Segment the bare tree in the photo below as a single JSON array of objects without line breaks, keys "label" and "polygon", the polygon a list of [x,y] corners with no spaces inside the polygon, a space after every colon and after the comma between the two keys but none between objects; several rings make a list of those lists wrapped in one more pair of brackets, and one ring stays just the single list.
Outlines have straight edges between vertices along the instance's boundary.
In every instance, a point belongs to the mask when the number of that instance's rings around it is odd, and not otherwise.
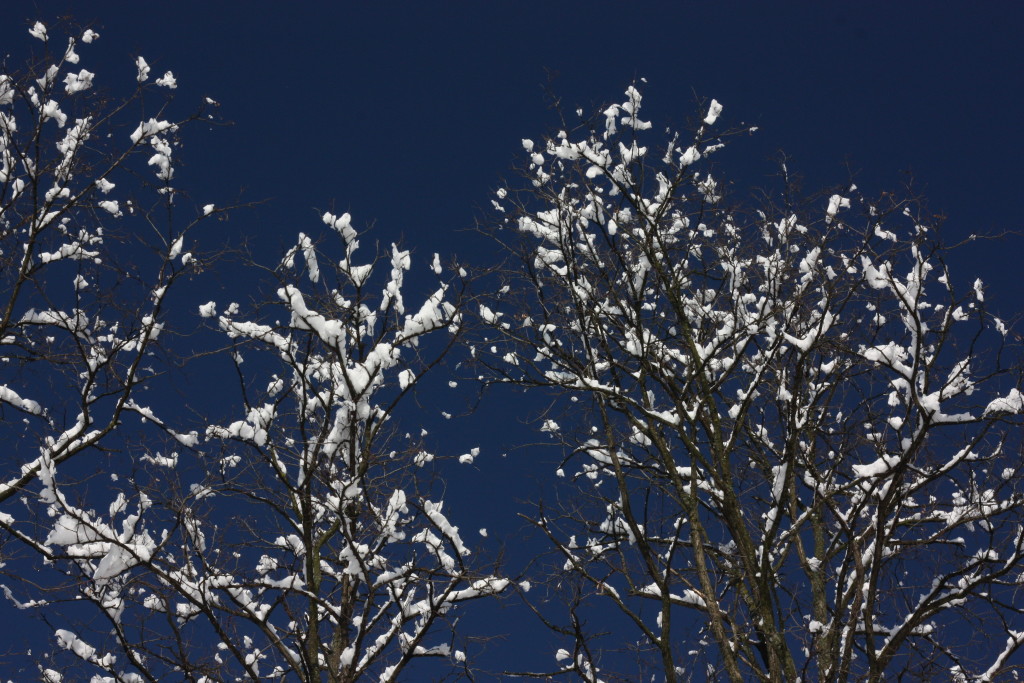
[{"label": "bare tree", "polygon": [[[406,277],[413,256],[396,245],[363,260],[349,214],[323,214],[324,237],[301,233],[276,267],[249,266],[254,304],[183,299],[208,260],[198,255],[199,226],[224,210],[192,201],[176,183],[179,137],[191,122],[208,121],[212,100],[191,117],[171,117],[176,79],[136,57],[131,91],[122,98],[78,62],[96,32],[59,42],[43,24],[33,26],[42,53],[26,70],[0,74],[0,433],[8,453],[0,486],[0,585],[8,602],[40,617],[53,647],[33,663],[41,680],[382,680],[474,677],[466,658],[472,636],[456,627],[466,603],[509,591],[510,583],[461,533],[439,456],[432,455],[412,396],[453,350],[467,345],[493,381],[525,387],[549,406],[539,425],[565,455],[551,482],[558,502],[540,505],[531,521],[551,552],[532,566],[546,568],[526,597],[556,641],[549,671],[524,671],[507,659],[510,674],[605,680],[1011,680],[1019,673],[1024,559],[1021,363],[1006,323],[988,312],[982,281],[961,283],[951,274],[936,221],[915,200],[865,198],[854,186],[802,201],[786,178],[781,199],[740,205],[711,161],[729,136],[713,134],[723,108],[714,100],[691,134],[660,138],[641,116],[641,93],[538,145],[526,139],[528,187],[498,192],[494,236],[522,261],[474,305],[487,338],[466,342],[464,275],[430,264],[436,280],[412,306]],[[171,390],[175,370],[188,359],[187,374],[228,369],[234,384],[211,391],[219,405]]]},{"label": "bare tree", "polygon": [[[261,363],[249,372],[253,354],[236,355],[245,415],[231,424],[209,426],[206,436],[226,441],[218,468],[205,486],[223,506],[214,519],[230,514],[234,522],[223,529],[221,547],[239,548],[240,557],[224,557],[207,540],[204,551],[184,541],[202,563],[176,581],[196,586],[197,600],[189,609],[218,612],[210,621],[243,618],[263,636],[235,656],[236,663],[255,662],[248,674],[306,680],[356,681],[369,674],[376,680],[394,680],[417,657],[442,657],[448,672],[460,669],[467,655],[453,638],[458,603],[502,592],[509,582],[473,565],[468,543],[444,513],[441,487],[430,487],[432,454],[423,449],[421,430],[403,434],[395,422],[402,400],[460,338],[459,285],[439,282],[436,291],[407,313],[403,296],[404,273],[410,266],[410,253],[392,245],[381,290],[375,262],[359,264],[353,255],[360,243],[347,215],[327,214],[323,217],[342,244],[340,266],[326,270],[318,264],[340,261],[318,253],[312,240],[303,234],[281,264],[282,285],[276,292],[287,318],[272,325],[236,319],[234,304],[218,318],[220,329],[245,348],[254,346],[276,357],[276,368]],[[284,275],[302,258],[313,292],[304,292]],[[224,588],[198,598],[205,583],[224,583]],[[194,592],[174,585],[174,597]],[[232,604],[225,615],[218,614],[228,597]],[[203,308],[204,315],[215,316],[212,302]],[[435,273],[443,272],[435,256]]]},{"label": "bare tree", "polygon": [[563,641],[549,674],[597,680],[1015,680],[1024,628],[1020,594],[1024,552],[1019,353],[1007,344],[1007,325],[987,311],[981,279],[960,292],[935,223],[914,200],[866,199],[853,187],[800,202],[787,180],[783,199],[741,206],[710,161],[727,137],[713,133],[723,107],[714,100],[691,134],[659,134],[641,115],[641,93],[630,86],[625,101],[539,144],[525,139],[527,187],[499,190],[491,232],[519,262],[478,309],[489,336],[476,349],[492,381],[550,389],[553,402],[540,425],[565,451],[555,490],[563,504],[539,507],[533,522],[555,552],[548,584],[568,608],[558,613],[541,597],[534,608]]},{"label": "bare tree", "polygon": [[[134,106],[142,106],[152,90],[177,86],[171,72],[151,84],[145,60],[139,56],[136,89],[124,100],[109,99],[92,86],[95,74],[79,67],[78,49],[99,37],[92,30],[52,51],[54,41],[41,23],[30,30],[46,47],[43,58],[21,74],[0,76],[0,275],[3,297],[0,307],[0,341],[6,378],[0,397],[8,416],[4,421],[5,442],[35,442],[40,456],[19,463],[20,473],[0,487],[0,503],[20,494],[42,471],[101,445],[125,414],[135,410],[134,395],[155,374],[146,358],[157,349],[165,300],[178,280],[189,274],[195,261],[182,248],[185,238],[205,216],[174,210],[173,159],[180,127],[203,114],[176,122],[156,117],[133,122]],[[137,227],[138,247],[129,262],[119,242],[133,240],[118,227],[127,220]],[[21,426],[9,417],[17,413],[25,417]],[[12,522],[5,518],[5,528],[16,533]],[[140,181],[140,172],[151,177]]]},{"label": "bare tree", "polygon": [[[348,215],[323,217],[341,248],[328,257],[303,233],[277,269],[250,268],[257,293],[260,271],[276,282],[274,301],[244,316],[240,305],[210,302],[187,312],[171,299],[200,263],[188,248],[195,226],[221,211],[212,205],[189,210],[186,196],[172,184],[177,141],[185,123],[165,119],[163,98],[155,116],[144,115],[153,89],[176,87],[171,72],[151,83],[148,63],[138,57],[136,88],[124,101],[95,96],[94,74],[78,67],[78,49],[99,37],[89,30],[54,53],[48,28],[37,23],[30,31],[47,48],[39,63],[19,76],[0,76],[0,242],[5,296],[0,320],[2,436],[11,451],[0,492],[7,598],[19,607],[33,610],[49,623],[57,652],[38,663],[41,679],[144,680],[395,680],[412,661],[443,661],[438,677],[467,669],[464,639],[454,638],[459,603],[502,592],[508,582],[481,566],[449,516],[420,427],[405,433],[397,422],[404,399],[460,338],[460,277],[446,284],[436,255],[434,292],[406,311],[404,280],[412,256],[393,245],[388,259],[357,260],[358,240]],[[221,358],[238,376],[238,405],[196,425],[161,378],[173,367],[167,360],[174,354]],[[202,353],[181,353],[186,317],[215,323],[192,344],[215,338]],[[185,408],[204,411],[202,397],[184,396]],[[132,226],[121,239],[111,239],[118,221]]]},{"label": "bare tree", "polygon": [[[125,500],[111,489],[131,487],[136,463],[130,448],[143,436],[194,443],[196,434],[175,432],[142,404],[162,400],[151,392],[179,359],[166,343],[168,313],[178,293],[203,266],[195,251],[197,226],[222,212],[211,204],[199,210],[176,185],[175,173],[181,132],[198,121],[213,122],[210,100],[186,118],[171,119],[171,95],[178,85],[171,71],[155,79],[144,57],[136,57],[133,82],[121,88],[83,67],[82,57],[101,36],[91,29],[68,39],[38,22],[28,30],[41,50],[25,67],[0,72],[0,357],[1,438],[7,449],[0,495],[5,596],[22,609],[31,608],[45,615],[64,612],[70,621],[84,617],[74,606],[85,596],[112,619],[121,610],[115,592],[80,592],[74,576],[91,565],[87,557],[75,556],[62,563],[62,509],[88,510],[111,503],[111,517],[124,511]],[[57,645],[88,659],[104,660],[66,629],[55,629]],[[119,551],[106,540],[94,535],[88,557],[105,548],[114,556]],[[130,521],[114,536],[129,544],[134,536]],[[140,417],[149,423],[136,431],[123,425]],[[93,564],[99,582],[110,561]],[[98,475],[124,475],[118,484]]]}]

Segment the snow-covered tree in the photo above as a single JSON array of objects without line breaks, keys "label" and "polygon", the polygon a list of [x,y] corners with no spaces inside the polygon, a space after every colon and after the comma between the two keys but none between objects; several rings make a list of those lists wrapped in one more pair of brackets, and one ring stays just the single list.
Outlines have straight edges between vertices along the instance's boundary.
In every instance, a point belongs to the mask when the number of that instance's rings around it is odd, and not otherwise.
[{"label": "snow-covered tree", "polygon": [[[303,233],[276,269],[251,268],[253,291],[261,291],[260,274],[272,276],[271,302],[253,309],[212,301],[186,311],[180,295],[203,261],[190,250],[196,227],[222,211],[210,203],[198,209],[176,185],[174,158],[185,123],[209,119],[202,110],[185,121],[170,121],[165,93],[178,85],[170,72],[153,81],[146,59],[136,58],[132,91],[123,101],[94,95],[102,78],[78,65],[96,32],[60,42],[39,22],[29,31],[45,50],[25,73],[0,75],[0,251],[3,300],[0,315],[0,438],[7,449],[0,497],[6,599],[49,623],[53,654],[38,660],[41,680],[149,681],[166,680],[395,680],[413,660],[443,661],[446,672],[465,667],[464,643],[453,635],[458,604],[502,592],[508,582],[481,565],[444,506],[433,456],[423,448],[425,429],[404,430],[395,418],[402,401],[461,337],[461,279],[444,282],[440,259],[434,256],[435,287],[414,306],[404,283],[412,255],[392,245],[389,258],[358,259],[359,240],[348,215],[323,215],[337,249],[321,254],[317,240]],[[180,398],[172,382],[178,364],[189,359],[184,376],[224,364],[238,376],[237,406],[211,414],[201,396]]]},{"label": "snow-covered tree", "polygon": [[[407,310],[402,289],[411,254],[392,245],[389,259],[361,264],[354,253],[360,244],[349,215],[322,217],[342,247],[335,253],[319,253],[312,239],[303,233],[280,265],[279,305],[271,312],[285,317],[270,324],[239,319],[235,303],[218,316],[213,301],[201,307],[238,346],[233,350],[245,406],[237,422],[207,427],[207,438],[224,441],[224,450],[198,498],[213,494],[203,519],[233,519],[217,531],[217,544],[201,537],[179,543],[178,554],[195,558],[176,568],[165,607],[185,593],[188,616],[210,611],[210,622],[243,620],[255,632],[234,658],[250,676],[319,681],[394,680],[418,657],[441,657],[457,670],[467,655],[453,641],[452,621],[459,603],[502,592],[509,581],[474,567],[468,542],[446,515],[440,490],[423,477],[435,457],[421,446],[423,432],[403,433],[393,420],[400,402],[459,339],[462,322],[456,303],[461,285],[439,282],[434,293]],[[306,292],[290,274],[303,261],[310,288]],[[201,523],[191,521],[190,505],[182,509],[184,531]],[[272,365],[259,360],[259,352],[276,358]],[[231,557],[219,552],[224,546],[238,549]],[[444,272],[435,256],[434,272]],[[387,277],[378,278],[383,262]]]},{"label": "snow-covered tree", "polygon": [[175,74],[157,75],[141,55],[126,63],[130,83],[115,84],[85,68],[95,30],[63,39],[39,22],[28,30],[39,55],[24,69],[0,68],[0,441],[0,585],[5,600],[49,641],[21,655],[41,681],[418,680],[475,676],[467,658],[478,632],[455,627],[480,599],[511,592],[509,581],[461,530],[460,478],[447,477],[445,443],[432,447],[420,407],[436,408],[432,377],[453,355],[473,353],[486,381],[521,387],[544,410],[540,429],[565,456],[532,520],[540,543],[508,549],[538,574],[517,583],[543,628],[528,640],[550,643],[550,668],[525,671],[515,648],[497,654],[486,667],[529,676],[589,680],[1014,680],[1024,639],[1024,475],[1019,337],[989,311],[982,280],[958,280],[933,218],[916,201],[863,196],[853,185],[802,201],[791,185],[743,205],[712,160],[731,135],[717,132],[723,107],[713,100],[689,134],[659,134],[642,113],[640,92],[542,143],[525,140],[527,184],[498,191],[492,235],[520,257],[519,267],[492,271],[489,291],[471,300],[463,274],[434,261],[417,273],[409,250],[363,246],[348,214],[325,213],[270,268],[244,262],[246,304],[210,294],[202,278],[217,267],[203,230],[226,209],[189,196],[180,177],[181,136],[212,117],[213,99],[177,118]]},{"label": "snow-covered tree", "polygon": [[[913,201],[865,198],[854,186],[801,201],[786,184],[780,198],[742,203],[713,162],[729,136],[717,132],[722,106],[713,100],[689,133],[663,133],[641,115],[641,92],[630,86],[624,101],[542,142],[526,141],[525,186],[498,190],[492,234],[521,257],[478,310],[488,338],[476,348],[491,380],[547,389],[555,399],[540,425],[565,451],[554,485],[560,503],[538,507],[535,525],[554,550],[549,593],[534,590],[535,607],[561,640],[549,671],[588,680],[871,681],[890,680],[1016,680],[1024,634],[1024,475],[1021,446],[1021,367],[1006,324],[988,311],[983,281],[963,284],[949,268],[936,223]],[[560,598],[568,609],[557,613],[543,596]]]},{"label": "snow-covered tree", "polygon": [[[23,494],[27,484],[89,450],[100,448],[126,414],[139,410],[134,398],[155,375],[150,358],[159,347],[165,301],[180,280],[191,272],[192,256],[183,250],[184,239],[206,216],[176,209],[173,160],[181,127],[189,122],[154,117],[134,121],[130,109],[148,99],[166,100],[157,91],[176,87],[172,73],[150,83],[144,58],[138,57],[138,81],[132,95],[121,101],[110,101],[94,87],[95,74],[81,67],[78,51],[99,37],[93,30],[63,42],[50,37],[41,23],[29,32],[47,48],[39,61],[26,72],[0,74],[0,333],[4,377],[0,397],[5,412],[3,442],[17,445],[21,462],[0,487],[0,504]],[[130,253],[124,247],[126,221],[140,228],[135,236],[142,244]],[[17,534],[12,521],[4,515],[4,528]],[[172,217],[160,224],[160,214]]]},{"label": "snow-covered tree", "polygon": [[[87,56],[100,34],[90,29],[75,37],[55,36],[40,22],[29,29],[39,52],[24,69],[0,72],[0,371],[0,440],[6,445],[0,497],[5,593],[19,607],[43,608],[51,603],[83,596],[99,603],[113,620],[121,607],[111,587],[93,592],[61,591],[72,565],[93,566],[96,584],[116,583],[117,557],[141,542],[146,532],[133,528],[138,515],[124,514],[128,499],[120,496],[111,504],[95,474],[106,471],[130,475],[134,466],[126,450],[133,440],[120,427],[140,416],[150,420],[148,434],[192,443],[195,435],[174,432],[144,407],[149,391],[169,368],[165,329],[170,303],[201,264],[186,246],[202,223],[217,213],[212,205],[198,211],[175,185],[175,161],[183,128],[212,116],[202,109],[185,119],[170,119],[170,94],[177,84],[171,71],[154,80],[143,56],[125,64],[136,77],[121,88],[90,71],[78,51]],[[109,660],[66,629],[56,630],[56,644],[98,664]],[[84,508],[110,504],[110,515],[125,522],[118,532]],[[79,530],[65,524],[79,510],[98,526],[72,542]],[[39,559],[47,563],[42,576],[25,569],[39,566]],[[132,478],[119,483],[130,490]]]}]

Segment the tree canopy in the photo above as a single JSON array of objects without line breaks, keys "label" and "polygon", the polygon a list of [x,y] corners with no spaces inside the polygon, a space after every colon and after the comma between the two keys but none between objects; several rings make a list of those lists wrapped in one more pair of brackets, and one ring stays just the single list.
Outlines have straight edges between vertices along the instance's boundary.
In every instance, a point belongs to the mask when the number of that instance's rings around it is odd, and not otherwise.
[{"label": "tree canopy", "polygon": [[[45,625],[31,674],[45,681],[393,680],[539,678],[592,681],[1015,680],[1021,663],[1024,553],[1021,360],[1014,327],[986,302],[984,281],[954,273],[939,219],[914,195],[867,196],[852,182],[807,196],[782,164],[775,188],[737,189],[721,156],[749,127],[729,128],[718,100],[706,101],[688,129],[669,130],[646,119],[640,81],[612,104],[564,117],[561,131],[522,142],[520,175],[499,189],[479,226],[497,248],[493,261],[464,264],[440,253],[416,257],[400,244],[371,245],[349,213],[330,211],[298,233],[272,264],[259,263],[240,246],[216,246],[209,233],[235,209],[190,186],[177,157],[191,131],[217,121],[218,103],[209,97],[181,115],[172,71],[159,75],[138,56],[130,89],[102,89],[87,60],[95,30],[65,36],[37,22],[30,31],[42,54],[0,75],[0,433],[7,449],[0,486],[0,582],[19,619]],[[524,461],[524,477],[541,477],[544,495],[523,512],[505,491],[488,491],[491,506],[527,518],[525,543],[477,531],[468,493],[479,448],[460,455],[422,409],[442,405],[441,388],[458,386],[474,395],[513,389],[535,408],[532,429],[559,454],[553,472]],[[499,610],[515,608],[532,614],[530,642],[549,652],[540,665],[490,641],[504,635]],[[245,279],[249,301],[210,300],[206,283],[221,272]]]}]

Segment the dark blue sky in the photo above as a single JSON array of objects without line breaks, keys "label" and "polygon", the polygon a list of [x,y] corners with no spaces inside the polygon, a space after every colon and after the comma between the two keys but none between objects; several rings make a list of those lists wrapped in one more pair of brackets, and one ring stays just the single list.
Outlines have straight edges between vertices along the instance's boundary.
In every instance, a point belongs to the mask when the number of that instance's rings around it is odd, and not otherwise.
[{"label": "dark blue sky", "polygon": [[[510,2],[297,2],[176,0],[172,2],[6,2],[0,12],[0,50],[16,65],[31,41],[25,33],[32,21],[66,15],[101,32],[100,42],[81,50],[84,64],[108,82],[132,83],[135,56],[144,55],[157,75],[172,69],[179,81],[176,106],[187,112],[206,95],[221,102],[220,114],[235,125],[186,135],[185,165],[177,176],[198,203],[269,200],[218,225],[225,239],[249,239],[268,263],[302,231],[316,231],[324,209],[350,210],[358,226],[375,223],[374,236],[386,243],[402,236],[424,266],[435,250],[483,266],[494,260],[491,245],[471,229],[514,162],[523,137],[539,138],[558,124],[544,91],[549,85],[568,111],[622,101],[622,92],[631,81],[644,76],[646,116],[660,126],[683,123],[696,112],[696,98],[716,98],[725,105],[722,125],[756,124],[758,134],[732,143],[725,175],[750,185],[769,184],[777,151],[784,150],[810,192],[848,181],[850,168],[870,194],[903,184],[909,171],[934,212],[948,215],[947,236],[955,242],[970,234],[1024,229],[1019,208],[1024,147],[1024,51],[1019,46],[1024,3],[1004,2],[973,6],[949,2]],[[963,283],[979,275],[992,286],[986,301],[1007,319],[1020,312],[1018,263],[1024,251],[1024,240],[1016,236],[1001,243],[977,242],[953,261]],[[511,459],[483,470],[477,492],[481,501],[516,466]],[[479,418],[460,434],[470,446],[491,427]]]},{"label": "dark blue sky", "polygon": [[[186,106],[208,94],[222,103],[221,114],[236,125],[194,139],[183,179],[201,201],[273,200],[244,218],[246,233],[274,249],[314,222],[320,209],[350,209],[358,224],[372,221],[382,242],[399,235],[423,252],[449,251],[475,262],[488,245],[465,234],[518,153],[521,137],[539,137],[558,123],[543,93],[549,79],[568,110],[619,100],[626,85],[638,76],[647,78],[645,106],[657,123],[682,123],[695,112],[695,97],[716,98],[726,106],[722,124],[753,123],[761,130],[732,150],[726,173],[741,182],[767,183],[776,151],[785,150],[810,192],[846,181],[848,163],[860,185],[874,191],[898,187],[909,170],[934,211],[947,214],[949,236],[1018,229],[1019,161],[1024,151],[1024,102],[1021,85],[1024,57],[1018,41],[1024,6],[1008,2],[968,6],[950,2],[779,3],[607,2],[204,2],[181,0],[171,3],[100,2],[38,2],[43,17],[68,14],[101,30],[102,40],[91,48],[109,64],[102,78],[131,80],[133,56],[143,54],[158,73],[171,68],[179,78],[178,101]],[[965,252],[967,269],[982,269],[995,288],[995,306],[1015,310],[1016,258],[1024,246],[1018,238],[995,249],[986,244]],[[4,6],[0,37],[7,51],[24,44],[25,21],[37,17],[30,2]]]}]

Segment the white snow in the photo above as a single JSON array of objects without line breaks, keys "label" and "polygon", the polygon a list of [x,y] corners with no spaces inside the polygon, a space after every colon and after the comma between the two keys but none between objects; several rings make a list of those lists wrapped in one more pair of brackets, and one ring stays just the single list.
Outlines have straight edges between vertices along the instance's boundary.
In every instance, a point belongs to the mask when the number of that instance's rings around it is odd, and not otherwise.
[{"label": "white snow", "polygon": [[47,39],[47,28],[42,22],[36,21],[32,28],[29,29],[29,34],[33,37],[45,42]]},{"label": "white snow", "polygon": [[65,91],[69,94],[80,92],[92,87],[93,81],[95,74],[84,69],[82,69],[78,74],[68,73],[65,78]]},{"label": "white snow", "polygon": [[985,417],[998,413],[1020,413],[1024,412],[1024,394],[1016,388],[1010,390],[1006,396],[997,398],[991,401],[986,407],[983,413]]},{"label": "white snow", "polygon": [[826,210],[826,224],[831,224],[840,208],[850,208],[850,200],[839,195],[835,194],[830,197],[828,206]]},{"label": "white snow", "polygon": [[723,107],[716,99],[712,99],[707,114],[703,121],[706,125],[714,125],[723,110]]},{"label": "white snow", "polygon": [[39,415],[43,415],[43,410],[40,404],[33,400],[21,397],[16,392],[5,385],[0,385],[0,402],[6,403],[18,409],[32,414]]},{"label": "white snow", "polygon": [[690,146],[687,150],[680,155],[679,162],[682,167],[691,165],[701,158],[701,152],[694,146]]},{"label": "white snow", "polygon": [[159,86],[165,87],[169,89],[175,89],[177,85],[176,79],[171,71],[167,71],[163,76],[154,82]]},{"label": "white snow", "polygon": [[58,629],[55,633],[58,645],[63,648],[73,652],[82,659],[88,661],[92,659],[95,654],[96,650],[80,639],[73,632],[63,629]]},{"label": "white snow", "polygon": [[133,143],[137,143],[141,140],[158,134],[172,128],[172,124],[168,121],[159,121],[154,118],[150,118],[149,121],[141,122],[135,130],[130,134],[130,139]]},{"label": "white snow", "polygon": [[168,258],[172,260],[178,257],[181,252],[183,245],[183,240],[185,236],[181,235],[174,241],[175,242],[171,245]]}]

